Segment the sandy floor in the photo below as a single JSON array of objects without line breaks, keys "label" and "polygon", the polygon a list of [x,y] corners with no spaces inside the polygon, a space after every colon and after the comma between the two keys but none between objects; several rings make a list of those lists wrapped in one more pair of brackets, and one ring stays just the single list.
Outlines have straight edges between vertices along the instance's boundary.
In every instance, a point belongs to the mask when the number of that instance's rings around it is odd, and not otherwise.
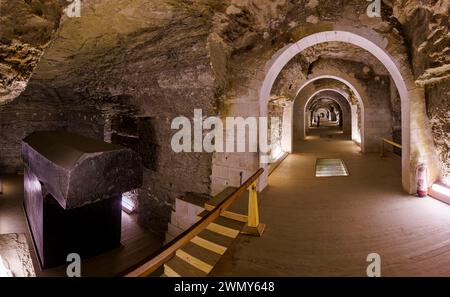
[{"label": "sandy floor", "polygon": [[[381,159],[377,154],[361,154],[358,147],[351,141],[330,139],[316,136],[305,142],[296,143],[296,153],[289,156],[272,175],[260,201],[261,221],[268,226],[262,238],[248,237],[241,234],[211,274],[218,276],[366,276],[367,258],[368,253],[378,253],[381,257],[381,275],[386,276],[414,276],[441,275],[450,276],[450,206],[430,198],[422,199],[407,195],[401,188],[401,178],[400,157],[393,155]],[[316,158],[343,158],[350,173],[349,177],[313,177]]]}]

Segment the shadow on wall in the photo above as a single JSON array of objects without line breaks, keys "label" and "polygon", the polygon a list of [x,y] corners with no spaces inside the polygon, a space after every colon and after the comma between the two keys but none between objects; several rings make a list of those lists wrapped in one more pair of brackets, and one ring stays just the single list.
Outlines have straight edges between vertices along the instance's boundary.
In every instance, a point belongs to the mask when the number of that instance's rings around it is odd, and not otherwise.
[{"label": "shadow on wall", "polygon": [[112,143],[121,145],[130,148],[139,154],[142,160],[144,167],[153,171],[157,171],[158,165],[158,156],[159,152],[155,134],[154,120],[150,117],[134,117],[126,115],[120,115],[111,119],[111,127],[112,131],[111,138]]}]

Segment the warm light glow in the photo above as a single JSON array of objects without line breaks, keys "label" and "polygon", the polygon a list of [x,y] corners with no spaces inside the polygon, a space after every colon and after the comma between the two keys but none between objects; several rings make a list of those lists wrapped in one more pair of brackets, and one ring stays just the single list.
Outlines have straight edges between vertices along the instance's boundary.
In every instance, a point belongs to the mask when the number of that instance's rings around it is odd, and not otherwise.
[{"label": "warm light glow", "polygon": [[442,183],[447,186],[450,186],[450,175],[446,177],[443,177],[442,179]]},{"label": "warm light glow", "polygon": [[122,197],[122,209],[127,213],[132,213],[136,208],[134,201],[131,198],[130,200],[129,194],[128,196],[126,192]]},{"label": "warm light glow", "polygon": [[442,185],[438,184],[434,184],[432,187],[432,190],[440,194],[445,196],[450,199],[450,189]]},{"label": "warm light glow", "polygon": [[345,165],[341,159],[317,159],[316,166],[316,177],[327,177],[344,176],[348,176],[348,172]]},{"label": "warm light glow", "polygon": [[13,273],[8,269],[7,264],[3,259],[1,255],[0,256],[0,277],[13,277]]},{"label": "warm light glow", "polygon": [[357,128],[353,136],[353,140],[358,144],[361,144],[361,137],[360,133],[358,129]]},{"label": "warm light glow", "polygon": [[281,147],[277,146],[273,149],[272,148],[271,157],[273,161],[275,161],[280,158],[283,154],[283,149],[282,151]]}]

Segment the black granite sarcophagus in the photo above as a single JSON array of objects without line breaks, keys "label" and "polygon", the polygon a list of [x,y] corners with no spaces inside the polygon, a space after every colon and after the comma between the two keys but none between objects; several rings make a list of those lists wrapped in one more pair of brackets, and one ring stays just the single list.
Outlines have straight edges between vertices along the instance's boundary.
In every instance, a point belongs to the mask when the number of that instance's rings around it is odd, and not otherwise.
[{"label": "black granite sarcophagus", "polygon": [[22,152],[25,170],[25,190],[24,207],[42,268],[47,268],[67,264],[66,259],[69,253],[78,253],[83,258],[97,255],[120,245],[121,227],[121,199],[122,193],[138,188],[142,185],[142,164],[137,154],[130,149],[66,132],[34,132],[22,141]]}]

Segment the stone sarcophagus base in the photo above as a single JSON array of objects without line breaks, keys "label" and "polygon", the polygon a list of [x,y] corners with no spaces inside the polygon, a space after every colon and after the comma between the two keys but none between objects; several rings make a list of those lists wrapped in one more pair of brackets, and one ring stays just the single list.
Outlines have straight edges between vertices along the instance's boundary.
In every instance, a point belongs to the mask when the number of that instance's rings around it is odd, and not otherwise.
[{"label": "stone sarcophagus base", "polygon": [[83,258],[98,255],[120,245],[121,229],[121,203],[122,193],[140,187],[142,183],[142,166],[138,156],[131,150],[72,134],[61,132],[36,132],[24,139],[22,146],[25,170],[25,190],[24,207],[41,266],[47,268],[63,265],[67,265],[67,256],[72,253],[77,253]]},{"label": "stone sarcophagus base", "polygon": [[65,210],[58,203],[51,194],[47,193],[44,186],[37,179],[30,170],[25,168],[25,178],[28,183],[33,183],[33,195],[25,195],[24,205],[28,221],[39,257],[41,268],[49,268],[66,264],[67,254],[76,253],[83,259],[98,255],[109,250],[120,246],[121,230],[121,195],[89,204],[83,207]]}]

